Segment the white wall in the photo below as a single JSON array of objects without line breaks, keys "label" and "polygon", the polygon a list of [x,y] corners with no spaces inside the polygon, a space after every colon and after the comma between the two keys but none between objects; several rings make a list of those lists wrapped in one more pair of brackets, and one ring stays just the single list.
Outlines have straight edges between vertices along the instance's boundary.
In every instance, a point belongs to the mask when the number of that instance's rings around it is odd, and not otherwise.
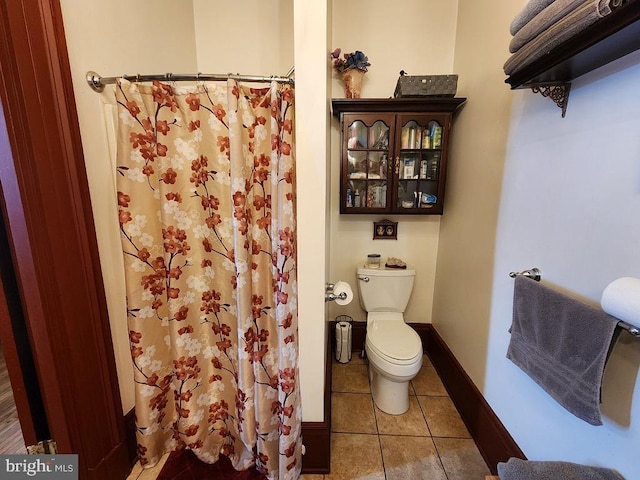
[{"label": "white wall", "polygon": [[294,60],[293,21],[293,0],[274,0],[267,2],[261,2],[254,0],[235,0],[231,2],[215,2],[208,0],[193,0],[196,43],[197,64],[200,71],[210,73],[236,73],[262,75],[285,75],[293,65]]},{"label": "white wall", "polygon": [[326,242],[328,225],[326,221],[327,199],[328,110],[328,80],[326,56],[327,52],[328,5],[326,0],[309,1],[305,0],[294,0],[294,24],[296,79],[296,175],[297,189],[299,337],[302,399],[304,421],[330,421],[324,418],[324,392],[326,312],[324,301],[325,270],[329,253]]},{"label": "white wall", "polygon": [[544,281],[578,295],[588,302],[597,303],[606,284],[620,276],[640,276],[640,225],[637,220],[640,209],[640,138],[637,133],[640,98],[636,88],[640,78],[640,54],[635,54],[574,81],[565,120],[554,102],[526,90],[511,91],[503,82],[502,65],[508,56],[509,22],[526,1],[494,0],[460,0],[455,65],[461,75],[461,94],[470,98],[457,123],[448,189],[448,211],[441,223],[433,323],[528,458],[534,460],[562,460],[617,469],[628,480],[640,480],[636,452],[640,437],[640,388],[637,380],[640,363],[640,343],[623,332],[608,364],[603,389],[604,426],[592,427],[564,410],[506,358],[511,320],[513,287],[508,271],[541,267]]},{"label": "white wall", "polygon": [[[448,0],[400,0],[393,2],[381,0],[334,1],[332,19],[332,50],[338,47],[344,52],[363,51],[368,57],[371,64],[363,85],[362,97],[386,98],[392,97],[400,70],[413,74],[443,74],[454,73],[453,60],[456,30],[457,2]],[[440,220],[439,216],[339,215],[340,136],[339,121],[333,118],[331,132],[331,192],[330,196],[331,234],[330,281],[348,281],[354,290],[354,301],[346,307],[330,304],[329,319],[341,314],[349,314],[356,320],[366,320],[366,313],[360,308],[355,273],[357,263],[363,263],[368,253],[381,253],[383,260],[390,255],[401,258],[416,268],[416,279],[412,296],[405,317],[408,322],[431,322],[431,316]],[[386,218],[398,222],[398,240],[373,240],[373,222]],[[332,98],[345,98],[344,84],[332,71]],[[444,213],[448,215],[448,204]]]}]

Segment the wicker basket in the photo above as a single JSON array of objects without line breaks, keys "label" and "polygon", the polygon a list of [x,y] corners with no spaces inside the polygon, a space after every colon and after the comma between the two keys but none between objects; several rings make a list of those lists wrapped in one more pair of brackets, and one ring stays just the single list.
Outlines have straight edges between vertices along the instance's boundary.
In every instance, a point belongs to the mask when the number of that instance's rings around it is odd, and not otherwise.
[{"label": "wicker basket", "polygon": [[405,75],[399,77],[394,93],[394,97],[408,97],[437,96],[452,97],[456,95],[458,75],[453,74],[451,75],[433,75],[413,76]]}]

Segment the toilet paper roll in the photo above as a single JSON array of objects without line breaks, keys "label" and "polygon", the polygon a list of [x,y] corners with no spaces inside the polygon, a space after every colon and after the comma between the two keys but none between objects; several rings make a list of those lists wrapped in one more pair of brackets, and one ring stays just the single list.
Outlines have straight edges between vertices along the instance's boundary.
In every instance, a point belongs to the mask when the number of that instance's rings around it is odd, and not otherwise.
[{"label": "toilet paper roll", "polygon": [[336,295],[339,295],[344,292],[346,296],[345,300],[337,299],[334,301],[339,305],[348,305],[353,299],[353,293],[350,285],[346,282],[342,281],[337,281],[332,292]]},{"label": "toilet paper roll", "polygon": [[602,295],[601,302],[602,309],[607,313],[619,319],[636,326],[640,326],[640,279],[631,277],[624,277],[611,282],[604,290]]}]

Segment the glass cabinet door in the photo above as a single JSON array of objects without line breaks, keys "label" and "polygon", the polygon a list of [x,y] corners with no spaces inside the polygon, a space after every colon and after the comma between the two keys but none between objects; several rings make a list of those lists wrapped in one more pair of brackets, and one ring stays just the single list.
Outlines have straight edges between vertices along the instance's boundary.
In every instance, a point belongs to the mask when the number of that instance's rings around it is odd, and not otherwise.
[{"label": "glass cabinet door", "polygon": [[412,118],[402,116],[399,120],[400,126],[399,152],[396,165],[396,191],[394,197],[394,210],[401,212],[417,209],[430,209],[435,207],[438,201],[439,178],[441,166],[443,134],[443,122],[433,117],[425,118],[420,117]]},{"label": "glass cabinet door", "polygon": [[454,114],[465,102],[466,98],[440,97],[429,98],[413,98],[332,99],[333,115],[340,118],[340,177],[339,206],[341,214],[441,215],[443,211],[450,136]]},{"label": "glass cabinet door", "polygon": [[346,187],[343,191],[344,198],[342,200],[345,209],[387,209],[388,205],[387,185],[390,165],[389,158],[390,126],[392,122],[373,115],[367,115],[345,119],[346,148]]}]

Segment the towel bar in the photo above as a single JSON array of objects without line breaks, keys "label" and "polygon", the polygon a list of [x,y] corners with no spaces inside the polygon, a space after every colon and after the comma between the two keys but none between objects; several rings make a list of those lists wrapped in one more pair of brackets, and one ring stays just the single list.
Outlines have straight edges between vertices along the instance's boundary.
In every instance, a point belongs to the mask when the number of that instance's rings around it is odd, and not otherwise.
[{"label": "towel bar", "polygon": [[[520,272],[510,272],[509,275],[511,278],[515,278],[517,276],[524,276],[536,281],[541,281],[541,270],[534,267],[534,268]],[[630,324],[624,321],[620,320],[617,325],[622,329],[626,331],[633,336],[640,337],[640,328]]]},{"label": "towel bar", "polygon": [[524,276],[532,279],[536,281],[540,281],[541,279],[541,270],[537,268],[534,267],[534,268],[520,272],[510,272],[509,275],[511,278],[515,278],[517,276]]}]

